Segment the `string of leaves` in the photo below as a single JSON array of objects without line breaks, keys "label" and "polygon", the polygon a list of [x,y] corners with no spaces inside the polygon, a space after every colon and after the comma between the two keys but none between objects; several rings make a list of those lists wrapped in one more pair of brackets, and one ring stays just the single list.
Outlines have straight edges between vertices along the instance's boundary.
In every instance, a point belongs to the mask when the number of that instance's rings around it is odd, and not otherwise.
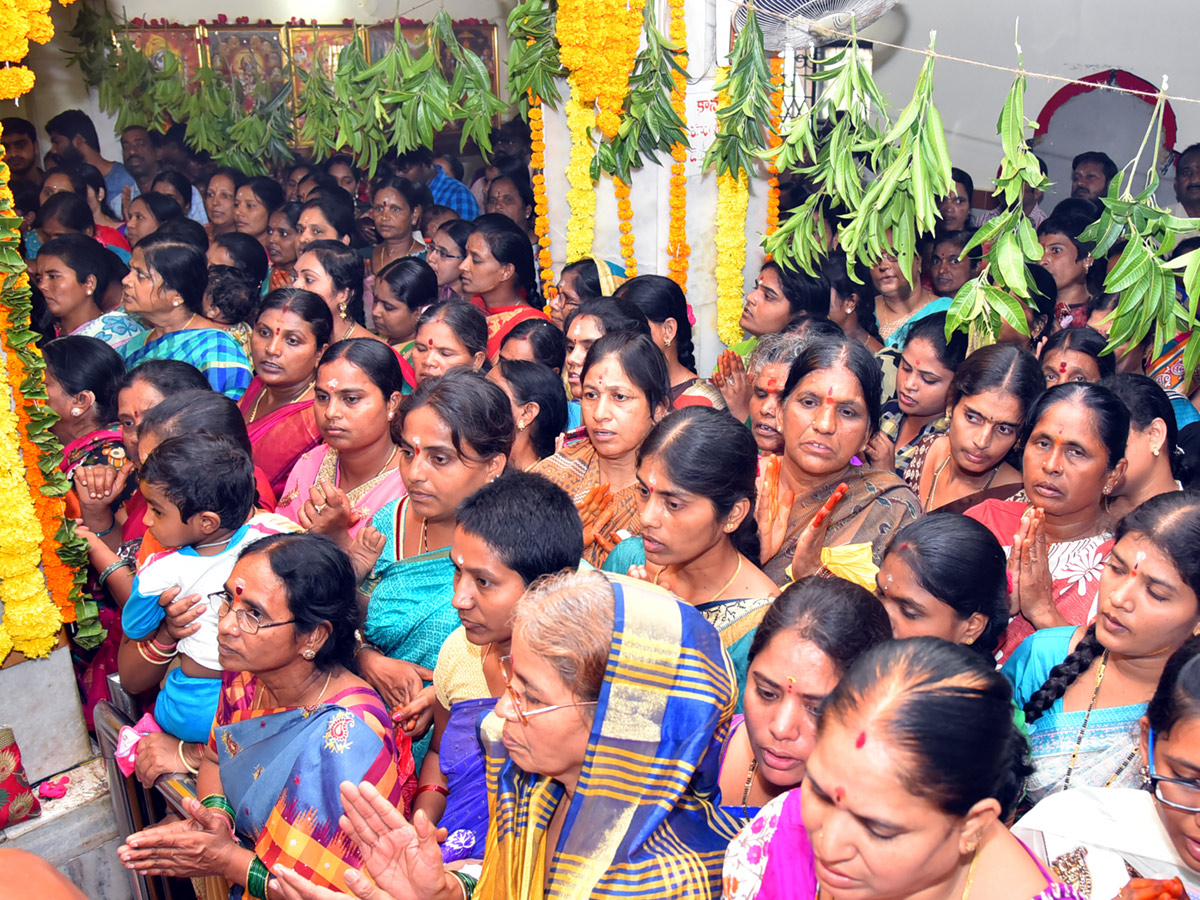
[{"label": "string of leaves", "polygon": [[238,101],[227,83],[208,64],[201,64],[192,81],[193,92],[186,122],[185,140],[194,150],[215,155],[221,153],[228,143],[228,135],[235,122],[234,108]]},{"label": "string of leaves", "polygon": [[257,103],[250,112],[245,112],[244,103],[236,102],[234,106],[234,123],[229,130],[229,140],[226,148],[213,155],[219,165],[235,167],[248,175],[264,175],[270,172],[269,163],[279,166],[292,160],[291,143],[294,135],[293,116],[290,104],[291,80],[290,71],[285,73],[285,84],[264,103]]},{"label": "string of leaves", "polygon": [[1044,189],[1049,183],[1025,138],[1026,128],[1036,128],[1038,123],[1027,120],[1024,114],[1025,76],[1023,72],[1014,79],[997,123],[1003,154],[994,192],[1003,205],[1002,211],[978,229],[962,252],[963,257],[980,244],[987,248],[981,271],[958,291],[947,313],[947,337],[955,330],[967,330],[973,347],[998,340],[1003,320],[1023,334],[1029,334],[1028,323],[1018,298],[1028,301],[1034,286],[1026,263],[1039,261],[1044,253],[1032,224],[1024,213],[1022,204],[1025,190]]},{"label": "string of leaves", "polygon": [[297,120],[300,124],[298,135],[301,142],[311,146],[313,157],[317,159],[326,158],[336,152],[337,146],[334,139],[337,132],[338,109],[335,99],[332,81],[318,55],[309,71],[297,67],[296,72],[303,86],[297,106]]},{"label": "string of leaves", "polygon": [[718,123],[717,134],[704,159],[704,169],[714,167],[718,175],[728,173],[737,178],[743,172],[750,173],[754,163],[769,147],[763,126],[771,120],[771,77],[761,29],[758,24],[756,10],[751,6],[748,10],[746,23],[737,36],[730,54],[728,75],[715,86],[717,91],[727,91],[730,102],[717,113]]},{"label": "string of leaves", "polygon": [[611,141],[601,142],[592,161],[591,176],[594,182],[599,179],[601,171],[614,175],[626,183],[630,182],[632,169],[644,167],[644,156],[653,156],[656,152],[669,153],[675,144],[689,145],[688,133],[684,122],[671,104],[671,95],[674,88],[673,73],[684,71],[678,60],[681,48],[657,30],[653,2],[644,5],[644,30],[645,44],[636,59],[618,133]]},{"label": "string of leaves", "polygon": [[[1200,219],[1181,219],[1158,207],[1154,197],[1160,181],[1153,158],[1148,164],[1143,190],[1135,196],[1126,184],[1135,180],[1141,157],[1153,135],[1153,148],[1161,147],[1166,85],[1165,78],[1146,132],[1136,157],[1111,180],[1106,197],[1102,198],[1104,214],[1081,234],[1080,241],[1096,243],[1091,255],[1100,261],[1121,241],[1125,246],[1103,282],[1106,292],[1121,295],[1116,307],[1108,318],[1112,322],[1107,349],[1108,353],[1123,345],[1138,346],[1154,328],[1153,348],[1159,353],[1178,333],[1194,333],[1184,352],[1183,367],[1189,377],[1200,359],[1200,339],[1195,338],[1197,306],[1200,301],[1200,250],[1193,250],[1175,259],[1169,259],[1183,235],[1200,228]],[[1177,300],[1175,272],[1182,272],[1183,291],[1190,300],[1186,305]]]},{"label": "string of leaves", "polygon": [[779,171],[794,171],[805,177],[813,189],[802,205],[763,243],[768,253],[785,266],[816,274],[827,251],[826,218],[830,210],[857,210],[864,194],[865,155],[856,154],[856,147],[875,143],[879,134],[877,124],[884,115],[885,101],[859,51],[856,37],[846,47],[823,61],[809,79],[826,85],[815,105],[805,102],[797,116],[787,126],[779,147],[763,156],[773,158]]},{"label": "string of leaves", "polygon": [[113,48],[112,35],[118,31],[119,25],[105,4],[101,3],[98,8],[85,0],[81,0],[75,21],[67,32],[79,45],[79,51],[63,51],[67,58],[67,66],[78,66],[86,86],[98,88],[109,75],[112,68],[111,52]]},{"label": "string of leaves", "polygon": [[518,100],[522,114],[527,120],[530,95],[540,98],[543,104],[556,108],[562,99],[557,79],[564,79],[567,73],[561,62],[556,34],[556,16],[552,3],[547,0],[525,0],[514,8],[507,18],[506,25],[512,43],[508,66],[508,95]]},{"label": "string of leaves", "polygon": [[507,106],[495,96],[491,88],[491,75],[477,54],[461,45],[454,33],[451,17],[443,10],[436,15],[432,28],[457,62],[449,92],[455,103],[453,118],[460,123],[460,150],[465,149],[468,142],[474,141],[485,161],[492,154],[491,131],[493,118],[506,110]]}]

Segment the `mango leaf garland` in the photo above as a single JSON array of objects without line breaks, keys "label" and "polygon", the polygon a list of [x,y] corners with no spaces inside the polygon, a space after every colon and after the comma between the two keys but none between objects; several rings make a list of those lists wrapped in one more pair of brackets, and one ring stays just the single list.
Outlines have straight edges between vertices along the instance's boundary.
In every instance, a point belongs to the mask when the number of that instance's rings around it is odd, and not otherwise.
[{"label": "mango leaf garland", "polygon": [[334,140],[337,130],[337,107],[335,102],[332,82],[318,55],[309,70],[296,69],[302,86],[297,107],[297,119],[300,123],[298,136],[301,142],[312,146],[313,159],[325,159],[338,149]]},{"label": "mango leaf garland", "polygon": [[555,35],[556,25],[555,13],[552,4],[546,0],[526,0],[514,8],[507,18],[507,29],[512,42],[508,66],[508,96],[518,98],[523,114],[528,118],[529,96],[539,97],[543,104],[556,108],[562,99],[557,80],[566,77],[566,71],[562,64]]},{"label": "mango leaf garland", "polygon": [[193,79],[193,89],[187,121],[185,139],[188,145],[198,152],[205,152],[215,156],[227,146],[229,132],[234,123],[234,96],[228,85],[210,66],[205,64],[199,67]]},{"label": "mango leaf garland", "polygon": [[469,141],[474,141],[486,161],[491,155],[491,133],[493,117],[502,114],[508,107],[493,94],[491,75],[477,54],[461,45],[454,34],[451,21],[446,11],[441,11],[434,23],[440,37],[457,63],[449,93],[454,102],[454,117],[461,122],[460,150],[465,149]]},{"label": "mango leaf garland", "polygon": [[704,159],[704,169],[714,167],[718,175],[729,174],[736,178],[751,171],[754,161],[769,146],[762,125],[771,119],[770,78],[763,37],[754,8],[750,6],[745,25],[736,37],[730,56],[727,76],[716,83],[716,91],[728,93],[729,105],[717,111],[718,127],[716,136]]}]

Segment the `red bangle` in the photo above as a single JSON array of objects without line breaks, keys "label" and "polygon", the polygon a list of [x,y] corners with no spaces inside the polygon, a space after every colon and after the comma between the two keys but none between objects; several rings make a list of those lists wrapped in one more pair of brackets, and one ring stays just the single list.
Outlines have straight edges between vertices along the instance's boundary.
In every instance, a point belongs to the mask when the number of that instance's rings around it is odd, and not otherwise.
[{"label": "red bangle", "polygon": [[449,792],[447,788],[438,784],[431,783],[419,786],[416,790],[415,794],[419,794],[428,791],[435,791],[444,796],[448,796]]}]

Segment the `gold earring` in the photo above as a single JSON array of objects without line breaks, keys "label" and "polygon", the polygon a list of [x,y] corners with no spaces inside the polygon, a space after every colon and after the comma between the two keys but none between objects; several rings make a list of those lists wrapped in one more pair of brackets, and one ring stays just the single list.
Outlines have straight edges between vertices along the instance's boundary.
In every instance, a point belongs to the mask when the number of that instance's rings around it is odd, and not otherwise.
[{"label": "gold earring", "polygon": [[1152,448],[1151,453],[1152,451],[1152,455],[1156,458],[1160,456],[1160,452],[1161,452],[1159,448]]},{"label": "gold earring", "polygon": [[338,305],[340,318],[341,317],[344,321],[347,317],[347,302],[343,301]]},{"label": "gold earring", "polygon": [[312,660],[315,656],[315,652],[310,649],[306,649],[301,655],[307,660]]},{"label": "gold earring", "polygon": [[526,424],[522,422],[517,422],[517,431],[522,432],[526,429]]}]

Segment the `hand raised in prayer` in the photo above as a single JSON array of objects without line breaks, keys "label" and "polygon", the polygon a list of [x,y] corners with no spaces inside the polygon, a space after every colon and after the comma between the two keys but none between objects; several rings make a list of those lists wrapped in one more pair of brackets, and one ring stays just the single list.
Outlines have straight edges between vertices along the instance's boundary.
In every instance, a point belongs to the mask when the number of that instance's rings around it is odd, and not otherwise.
[{"label": "hand raised in prayer", "polygon": [[187,819],[148,828],[129,836],[118,850],[120,860],[125,867],[145,875],[158,875],[187,878],[220,875],[230,880],[244,879],[244,870],[236,874],[230,871],[233,856],[242,848],[234,841],[227,818],[189,797],[184,799],[183,804]]},{"label": "hand raised in prayer", "polygon": [[1011,613],[1020,612],[1037,629],[1070,625],[1054,605],[1053,582],[1048,559],[1048,542],[1044,528],[1045,514],[1041,509],[1031,506],[1024,512],[1014,539],[1007,566],[1012,588],[1009,599]]},{"label": "hand raised in prayer", "polygon": [[801,532],[793,555],[792,566],[792,576],[794,580],[815,574],[821,569],[821,551],[824,547],[830,521],[830,514],[848,491],[848,485],[842,482],[834,490],[831,496],[817,511]]},{"label": "hand raised in prayer", "polygon": [[713,383],[718,389],[727,403],[728,410],[738,422],[743,422],[749,417],[749,403],[752,393],[752,387],[742,358],[734,350],[725,350],[719,355],[716,368],[711,378]]},{"label": "hand raised in prayer", "polygon": [[606,552],[611,552],[619,538],[615,533],[606,532],[616,512],[615,499],[608,484],[601,484],[590,490],[582,503],[578,507],[583,525],[583,541],[585,548],[595,543]]},{"label": "hand raised in prayer", "polygon": [[361,583],[370,575],[386,544],[386,539],[383,534],[372,526],[368,525],[361,528],[351,543],[348,552],[355,574],[357,582]]},{"label": "hand raised in prayer", "polygon": [[786,538],[788,523],[794,501],[794,491],[780,488],[780,475],[782,467],[782,458],[776,454],[768,457],[757,480],[757,500],[755,512],[761,545],[760,560],[763,565],[774,557],[782,547]]},{"label": "hand raised in prayer", "polygon": [[161,627],[165,628],[170,642],[176,642],[199,631],[201,627],[198,620],[202,617],[208,608],[206,599],[197,594],[191,594],[180,598],[181,588],[177,586],[168,589],[159,596],[159,603],[163,609],[165,618]]},{"label": "hand raised in prayer", "polygon": [[[280,897],[284,900],[344,900],[347,894],[316,885],[303,876],[281,864],[277,864],[274,869],[274,877],[267,887],[272,898]],[[346,885],[350,892],[350,896],[363,900],[398,900],[393,895],[383,890],[355,870],[347,870],[345,877]]]},{"label": "hand raised in prayer", "polygon": [[310,487],[309,498],[300,509],[298,517],[300,525],[311,533],[323,534],[332,539],[347,552],[351,545],[349,530],[357,521],[350,500],[343,491],[331,482],[324,481]]}]

